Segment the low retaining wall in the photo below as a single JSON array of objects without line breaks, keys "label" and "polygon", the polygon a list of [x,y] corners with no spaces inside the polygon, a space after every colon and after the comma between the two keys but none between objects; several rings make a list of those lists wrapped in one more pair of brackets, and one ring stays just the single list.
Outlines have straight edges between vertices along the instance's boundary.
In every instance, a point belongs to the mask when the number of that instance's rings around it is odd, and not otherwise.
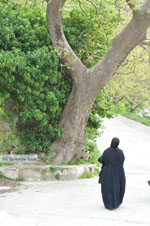
[{"label": "low retaining wall", "polygon": [[13,165],[7,166],[2,166],[0,167],[0,171],[4,176],[9,178],[12,179],[21,179],[27,181],[45,181],[64,180],[75,180],[80,178],[86,172],[90,172],[94,174],[95,168],[99,168],[97,166],[93,164],[89,165],[74,165],[56,166],[52,165],[32,164],[19,164],[14,163]]}]

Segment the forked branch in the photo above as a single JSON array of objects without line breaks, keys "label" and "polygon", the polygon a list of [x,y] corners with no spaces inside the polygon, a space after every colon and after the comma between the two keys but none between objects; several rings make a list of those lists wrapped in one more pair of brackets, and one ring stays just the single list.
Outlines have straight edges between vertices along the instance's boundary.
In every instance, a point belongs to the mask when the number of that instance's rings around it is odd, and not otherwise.
[{"label": "forked branch", "polygon": [[53,45],[56,49],[58,53],[61,60],[67,65],[68,69],[72,72],[72,76],[76,76],[76,73],[73,73],[79,69],[80,67],[80,70],[86,70],[86,67],[85,67],[77,56],[72,49],[69,44],[65,37],[62,26],[62,13],[63,7],[66,1],[67,0],[47,0],[47,13],[46,11],[48,28],[50,34]]},{"label": "forked branch", "polygon": [[144,41],[140,44],[143,45],[150,46],[150,41],[148,42]]},{"label": "forked branch", "polygon": [[126,0],[126,1],[128,5],[134,14],[136,11],[136,7],[134,3],[133,4],[133,0]]},{"label": "forked branch", "polygon": [[[89,74],[90,72],[93,79],[98,81],[95,84],[96,87],[104,87],[105,84],[110,80],[112,76],[123,61],[132,50],[134,48],[145,40],[147,31],[150,26],[150,0],[147,0],[143,6],[139,9],[137,14],[132,16],[132,18],[126,27],[116,36],[112,42],[112,46],[111,47],[105,55],[93,68],[89,69]],[[96,80],[98,76],[99,80]]]}]

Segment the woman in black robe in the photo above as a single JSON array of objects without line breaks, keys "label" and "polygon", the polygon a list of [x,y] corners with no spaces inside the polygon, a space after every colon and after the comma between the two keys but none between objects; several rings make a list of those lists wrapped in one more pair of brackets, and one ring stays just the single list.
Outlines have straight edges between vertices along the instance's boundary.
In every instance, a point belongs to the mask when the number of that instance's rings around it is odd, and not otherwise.
[{"label": "woman in black robe", "polygon": [[123,201],[123,196],[124,198],[126,180],[123,166],[124,160],[124,156],[123,151],[118,148],[119,143],[119,139],[117,138],[113,138],[111,142],[111,146],[104,151],[102,155],[98,160],[102,165],[102,168],[99,177],[99,183],[101,183],[101,188],[102,196],[105,208],[110,209],[108,210],[116,209]]}]

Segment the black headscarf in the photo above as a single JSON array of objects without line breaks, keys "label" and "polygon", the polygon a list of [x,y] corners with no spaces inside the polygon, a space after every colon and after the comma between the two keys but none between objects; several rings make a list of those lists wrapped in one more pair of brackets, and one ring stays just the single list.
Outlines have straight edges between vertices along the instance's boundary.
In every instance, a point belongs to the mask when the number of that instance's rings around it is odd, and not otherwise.
[{"label": "black headscarf", "polygon": [[111,146],[109,147],[116,148],[117,148],[120,142],[120,140],[119,139],[115,137],[116,138],[113,138],[111,142]]},{"label": "black headscarf", "polygon": [[119,148],[118,150],[119,141],[120,142],[118,138],[117,139],[116,137],[112,139],[110,148],[109,148],[107,153],[106,156],[109,161],[114,165],[118,165],[117,164],[120,159],[121,155]]}]

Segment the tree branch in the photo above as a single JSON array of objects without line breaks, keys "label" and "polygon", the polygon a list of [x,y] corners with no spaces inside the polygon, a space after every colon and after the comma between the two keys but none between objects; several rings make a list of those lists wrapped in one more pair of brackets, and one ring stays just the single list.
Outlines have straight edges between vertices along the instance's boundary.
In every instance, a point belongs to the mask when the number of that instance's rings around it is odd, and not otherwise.
[{"label": "tree branch", "polygon": [[96,13],[97,14],[98,14],[98,10],[97,3],[95,1],[91,0],[86,0],[89,2],[95,7]]},{"label": "tree branch", "polygon": [[66,0],[47,0],[47,12],[46,12],[48,28],[51,38],[53,45],[56,49],[58,53],[61,60],[66,64],[68,68],[72,73],[71,73],[73,77],[75,77],[77,73],[74,72],[77,71],[80,67],[80,72],[81,70],[85,71],[87,69],[86,68],[74,52],[68,43],[68,42],[65,37],[62,26],[62,10]]},{"label": "tree branch", "polygon": [[134,3],[133,4],[132,0],[126,0],[126,1],[128,5],[134,14],[136,11],[135,7],[136,9],[136,7]]},{"label": "tree branch", "polygon": [[130,97],[126,95],[127,96],[124,96],[129,102],[130,103],[135,105],[139,103],[134,102]]},{"label": "tree branch", "polygon": [[143,42],[139,44],[141,45],[145,45],[150,46],[150,40],[149,42],[143,41]]},{"label": "tree branch", "polygon": [[78,37],[78,41],[81,37],[88,29],[84,29],[86,30],[82,31]]},{"label": "tree branch", "polygon": [[[137,13],[133,15],[132,19],[131,20],[128,24],[114,39],[111,47],[100,61],[92,68],[88,69],[88,73],[92,74],[91,75],[91,78],[96,81],[94,85],[95,87],[95,92],[100,89],[104,87],[107,82],[111,79],[113,74],[115,73],[117,69],[132,50],[134,48],[141,43],[145,39],[147,31],[150,26],[150,0],[147,0],[145,3]],[[99,79],[96,78],[98,77]]]},{"label": "tree branch", "polygon": [[83,8],[80,0],[78,0],[79,6],[81,10],[86,16],[87,18],[88,16],[88,15],[84,9]]}]

